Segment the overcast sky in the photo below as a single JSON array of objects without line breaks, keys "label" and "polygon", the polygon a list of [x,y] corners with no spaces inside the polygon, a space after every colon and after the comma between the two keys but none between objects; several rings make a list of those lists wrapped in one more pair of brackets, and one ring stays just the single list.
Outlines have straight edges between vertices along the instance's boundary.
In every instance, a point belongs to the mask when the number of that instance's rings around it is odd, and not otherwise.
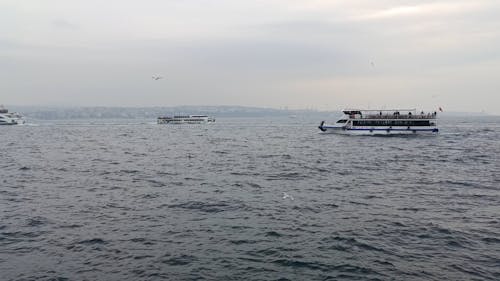
[{"label": "overcast sky", "polygon": [[[500,114],[500,0],[474,0],[467,1],[357,0],[336,1],[308,0],[299,1],[289,0],[144,0],[140,1],[122,0],[0,0],[0,104],[11,105],[155,106],[194,105],[242,105],[247,106],[331,109],[346,107],[362,107],[379,108],[406,107],[433,110],[440,106],[449,111],[468,111]],[[164,76],[159,80],[151,79],[155,75]]]}]

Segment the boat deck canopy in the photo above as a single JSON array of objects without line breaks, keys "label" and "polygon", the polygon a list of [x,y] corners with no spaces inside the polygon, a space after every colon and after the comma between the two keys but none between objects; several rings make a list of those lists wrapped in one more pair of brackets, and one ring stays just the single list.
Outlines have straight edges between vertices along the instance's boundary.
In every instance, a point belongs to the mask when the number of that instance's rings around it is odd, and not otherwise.
[{"label": "boat deck canopy", "polygon": [[341,110],[346,114],[355,114],[381,112],[385,113],[390,112],[416,112],[416,109],[343,109],[345,110]]},{"label": "boat deck canopy", "polygon": [[347,115],[360,114],[361,114],[361,111],[357,110],[343,110],[343,113]]},{"label": "boat deck canopy", "polygon": [[390,109],[392,110],[383,109],[377,110],[373,109],[369,110],[353,109],[346,109],[342,112],[347,115],[352,119],[436,119],[436,112],[432,113],[425,113],[422,111],[419,113],[416,112],[416,109]]}]

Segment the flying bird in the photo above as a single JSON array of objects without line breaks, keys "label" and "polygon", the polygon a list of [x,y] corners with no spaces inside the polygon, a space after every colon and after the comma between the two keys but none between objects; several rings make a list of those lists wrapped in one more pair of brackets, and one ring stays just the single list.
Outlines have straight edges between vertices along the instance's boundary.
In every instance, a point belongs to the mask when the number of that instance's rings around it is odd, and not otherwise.
[{"label": "flying bird", "polygon": [[294,200],[293,196],[290,195],[284,192],[283,193],[283,199],[287,199],[288,198],[293,201]]},{"label": "flying bird", "polygon": [[160,76],[152,76],[153,81],[154,80],[158,80],[164,78]]}]

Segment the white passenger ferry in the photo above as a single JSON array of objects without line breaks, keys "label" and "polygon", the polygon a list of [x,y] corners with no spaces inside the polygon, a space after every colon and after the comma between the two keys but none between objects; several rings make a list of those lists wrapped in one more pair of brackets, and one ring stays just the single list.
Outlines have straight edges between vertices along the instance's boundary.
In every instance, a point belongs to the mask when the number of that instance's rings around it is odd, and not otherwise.
[{"label": "white passenger ferry", "polygon": [[382,134],[386,135],[397,134],[437,133],[439,130],[437,126],[437,113],[424,113],[423,111],[419,113],[414,109],[374,110],[347,109],[342,111],[343,115],[334,124],[329,124],[323,120],[318,128],[323,132],[330,133],[369,135]]},{"label": "white passenger ferry", "polygon": [[159,124],[197,124],[210,123],[215,122],[215,118],[204,115],[177,115],[173,116],[170,116],[158,117],[157,122]]}]

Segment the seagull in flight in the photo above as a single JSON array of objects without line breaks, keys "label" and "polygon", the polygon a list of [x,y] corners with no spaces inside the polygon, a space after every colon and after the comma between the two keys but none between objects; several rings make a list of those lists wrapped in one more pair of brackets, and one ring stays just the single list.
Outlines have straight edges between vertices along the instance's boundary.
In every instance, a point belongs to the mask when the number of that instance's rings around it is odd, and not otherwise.
[{"label": "seagull in flight", "polygon": [[290,195],[284,192],[283,193],[283,199],[287,199],[288,198],[293,201],[294,200],[293,196]]},{"label": "seagull in flight", "polygon": [[159,76],[152,76],[152,79],[155,80],[163,79],[163,77]]}]

